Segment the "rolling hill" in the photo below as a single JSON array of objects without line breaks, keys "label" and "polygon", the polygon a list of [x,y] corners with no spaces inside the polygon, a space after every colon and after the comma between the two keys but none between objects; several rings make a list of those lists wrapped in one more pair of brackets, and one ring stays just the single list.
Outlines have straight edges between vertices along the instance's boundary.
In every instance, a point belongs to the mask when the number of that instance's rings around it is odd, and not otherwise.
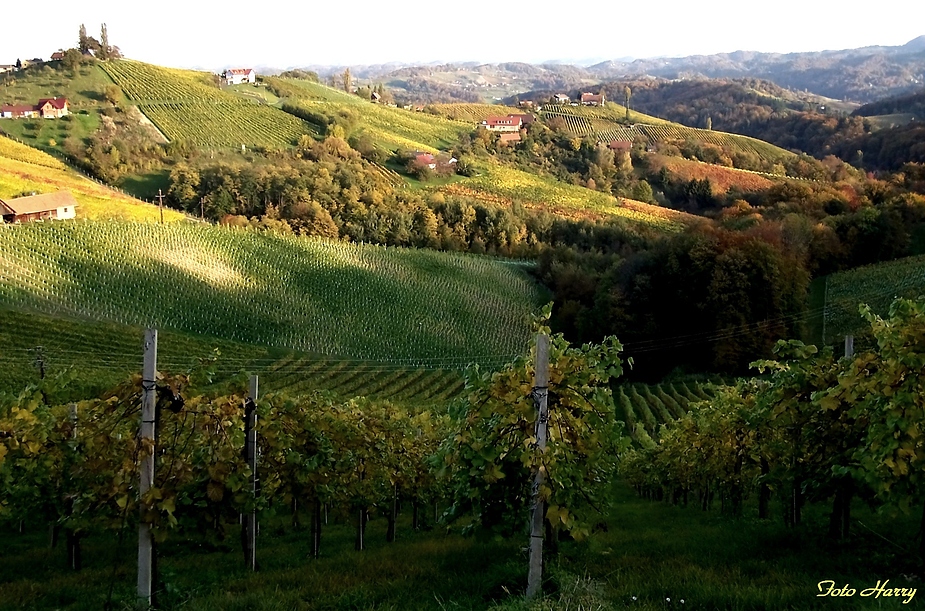
[{"label": "rolling hill", "polygon": [[102,221],[94,223],[27,224],[0,228],[0,305],[11,309],[139,326],[148,326],[254,344],[325,355],[332,358],[387,360],[412,366],[420,362],[458,362],[522,353],[529,338],[529,314],[538,307],[542,294],[518,264],[485,258],[305,239],[192,223],[161,225]]},{"label": "rolling hill", "polygon": [[131,60],[113,60],[100,65],[124,93],[158,128],[169,140],[181,140],[201,147],[236,148],[252,146],[286,147],[295,144],[301,135],[313,133],[310,124],[268,105],[249,101],[231,93],[223,91],[213,84],[209,74],[183,70],[165,68]]},{"label": "rolling hill", "polygon": [[[157,207],[110,188],[85,177],[70,169],[62,162],[50,155],[4,137],[0,136],[0,198],[8,198],[31,192],[45,193],[68,189],[78,202],[77,218],[90,220],[115,219],[155,222],[160,220],[160,212]],[[170,222],[182,220],[184,215],[174,210],[164,209],[164,220]]]},{"label": "rolling hill", "polygon": [[708,144],[726,150],[729,154],[742,153],[757,157],[770,165],[795,157],[792,153],[763,141],[741,135],[688,127],[632,111],[630,113],[630,124],[625,123],[626,111],[623,105],[607,102],[603,107],[596,107],[561,105],[545,105],[541,113],[544,122],[559,121],[567,132],[577,136],[590,136],[601,142],[623,141],[629,143],[640,137],[650,143],[680,144],[690,141]]}]

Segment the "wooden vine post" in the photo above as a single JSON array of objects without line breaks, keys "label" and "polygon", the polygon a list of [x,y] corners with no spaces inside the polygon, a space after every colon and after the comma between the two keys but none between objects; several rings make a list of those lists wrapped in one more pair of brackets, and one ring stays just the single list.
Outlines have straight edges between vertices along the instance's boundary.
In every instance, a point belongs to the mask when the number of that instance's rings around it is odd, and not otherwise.
[{"label": "wooden vine post", "polygon": [[[545,472],[541,464],[536,470],[532,487],[533,506],[529,561],[528,584],[526,594],[527,600],[531,600],[541,591],[543,563],[543,541],[545,512],[544,508],[545,504],[540,497],[540,490],[545,482]],[[540,453],[544,453],[547,443],[548,406],[549,354],[549,336],[539,333],[536,344],[536,359],[533,396],[537,405],[536,442]]]}]

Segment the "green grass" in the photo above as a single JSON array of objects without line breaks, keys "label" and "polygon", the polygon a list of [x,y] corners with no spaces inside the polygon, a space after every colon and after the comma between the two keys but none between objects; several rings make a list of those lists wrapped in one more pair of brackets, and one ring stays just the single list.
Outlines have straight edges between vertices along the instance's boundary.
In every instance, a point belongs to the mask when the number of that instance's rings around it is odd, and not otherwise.
[{"label": "green grass", "polygon": [[224,91],[232,93],[250,101],[256,101],[267,104],[274,105],[279,102],[279,98],[268,90],[266,87],[258,84],[243,84],[227,86],[223,88]]},{"label": "green grass", "polygon": [[152,170],[144,174],[134,174],[123,176],[118,182],[118,186],[124,190],[148,201],[154,201],[159,191],[167,193],[170,186],[170,172],[167,168],[160,170]]},{"label": "green grass", "polygon": [[[399,515],[397,542],[385,544],[385,519],[374,518],[367,527],[367,550],[353,552],[353,529],[346,517],[335,511],[323,531],[321,559],[308,559],[308,531],[293,529],[284,515],[262,518],[257,550],[258,573],[243,570],[236,531],[216,546],[199,537],[169,540],[158,548],[161,574],[159,608],[166,610],[412,610],[573,611],[617,609],[707,611],[847,610],[921,608],[922,582],[904,579],[915,568],[912,554],[906,552],[917,526],[915,519],[891,519],[875,515],[860,503],[854,507],[855,527],[851,538],[840,544],[825,540],[826,507],[809,506],[800,529],[786,530],[776,521],[760,521],[747,511],[745,518],[731,519],[697,508],[642,501],[617,484],[613,506],[598,532],[587,542],[561,542],[558,555],[546,557],[544,598],[529,606],[523,600],[527,569],[526,534],[510,540],[484,541],[443,534],[442,530],[415,532],[410,529],[408,510]],[[9,528],[0,532],[0,609],[89,611],[102,608],[112,587],[114,609],[131,608],[134,603],[134,533],[129,529],[120,547],[112,533],[95,533],[84,540],[85,569],[77,574],[64,569],[64,548],[48,549],[46,528],[32,521],[21,535]],[[888,578],[892,586],[918,588],[910,606],[897,599],[851,597],[838,600],[817,597],[819,582],[827,578],[862,590]]]},{"label": "green grass", "polygon": [[13,75],[0,77],[0,104],[35,104],[40,98],[67,97],[71,112],[78,113],[82,110],[95,110],[103,101],[103,93],[107,85],[112,83],[98,65],[83,65],[73,71],[62,68],[56,69],[49,66],[35,68],[31,67]]},{"label": "green grass", "polygon": [[64,152],[63,142],[68,136],[83,141],[98,129],[100,123],[99,110],[105,105],[103,93],[110,80],[98,65],[84,65],[73,71],[65,69],[55,69],[49,66],[40,68],[29,68],[0,82],[0,104],[20,104],[35,105],[40,98],[63,97],[68,99],[70,115],[68,119],[0,119],[0,133],[16,138],[41,149]]},{"label": "green grass", "polygon": [[486,258],[305,239],[195,223],[151,224],[102,222],[30,224],[0,229],[0,303],[16,309],[173,330],[332,356],[393,361],[414,368],[420,358],[436,364],[464,362],[479,357],[521,354],[529,343],[529,315],[539,306],[540,292],[518,264]]}]

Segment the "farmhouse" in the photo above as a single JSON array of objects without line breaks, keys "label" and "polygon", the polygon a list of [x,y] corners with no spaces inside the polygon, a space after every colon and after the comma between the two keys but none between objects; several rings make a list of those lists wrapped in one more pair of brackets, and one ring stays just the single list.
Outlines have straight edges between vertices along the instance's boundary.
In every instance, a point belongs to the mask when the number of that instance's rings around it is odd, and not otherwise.
[{"label": "farmhouse", "polygon": [[58,61],[63,60],[65,56],[64,52],[59,50],[59,51],[52,53],[51,58],[52,61]]},{"label": "farmhouse", "polygon": [[59,118],[68,115],[68,103],[66,98],[61,98],[55,97],[55,98],[39,100],[36,110],[40,113],[43,118]]},{"label": "farmhouse", "polygon": [[555,94],[554,98],[554,102],[558,104],[566,104],[570,102],[569,96],[564,94]]},{"label": "farmhouse", "polygon": [[520,115],[509,115],[505,117],[495,116],[490,116],[481,122],[480,127],[490,131],[499,132],[518,132],[522,126],[523,122]]},{"label": "farmhouse", "polygon": [[500,133],[498,141],[500,145],[509,142],[518,142],[521,140],[521,136],[519,132],[508,132],[504,133]]},{"label": "farmhouse", "polygon": [[596,106],[604,104],[604,94],[602,93],[596,95],[589,92],[581,94],[581,104],[591,106]]},{"label": "farmhouse", "polygon": [[247,82],[248,83],[256,83],[256,72],[252,69],[245,69],[227,69],[222,75],[226,85],[235,85]]},{"label": "farmhouse", "polygon": [[15,65],[0,65],[0,74],[10,73],[15,71]]},{"label": "farmhouse", "polygon": [[27,222],[36,220],[57,219],[75,219],[77,203],[69,191],[60,191],[53,193],[30,196],[7,200],[0,199],[0,213],[5,223]]},{"label": "farmhouse", "polygon": [[33,106],[25,105],[6,105],[0,106],[0,118],[59,118],[69,114],[67,98],[59,98],[55,98],[39,100],[38,104]]}]

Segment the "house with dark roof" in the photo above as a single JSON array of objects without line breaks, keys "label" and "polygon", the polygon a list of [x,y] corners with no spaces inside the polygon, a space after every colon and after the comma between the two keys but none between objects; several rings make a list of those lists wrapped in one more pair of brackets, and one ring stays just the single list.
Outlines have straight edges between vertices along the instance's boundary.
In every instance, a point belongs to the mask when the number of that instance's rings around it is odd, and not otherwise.
[{"label": "house with dark roof", "polygon": [[37,105],[36,109],[43,118],[59,118],[68,115],[68,102],[66,98],[60,98],[56,97],[49,99],[40,99]]},{"label": "house with dark roof", "polygon": [[9,199],[0,199],[0,215],[5,223],[28,222],[38,220],[69,219],[75,218],[77,202],[69,191],[59,191],[59,192]]}]

